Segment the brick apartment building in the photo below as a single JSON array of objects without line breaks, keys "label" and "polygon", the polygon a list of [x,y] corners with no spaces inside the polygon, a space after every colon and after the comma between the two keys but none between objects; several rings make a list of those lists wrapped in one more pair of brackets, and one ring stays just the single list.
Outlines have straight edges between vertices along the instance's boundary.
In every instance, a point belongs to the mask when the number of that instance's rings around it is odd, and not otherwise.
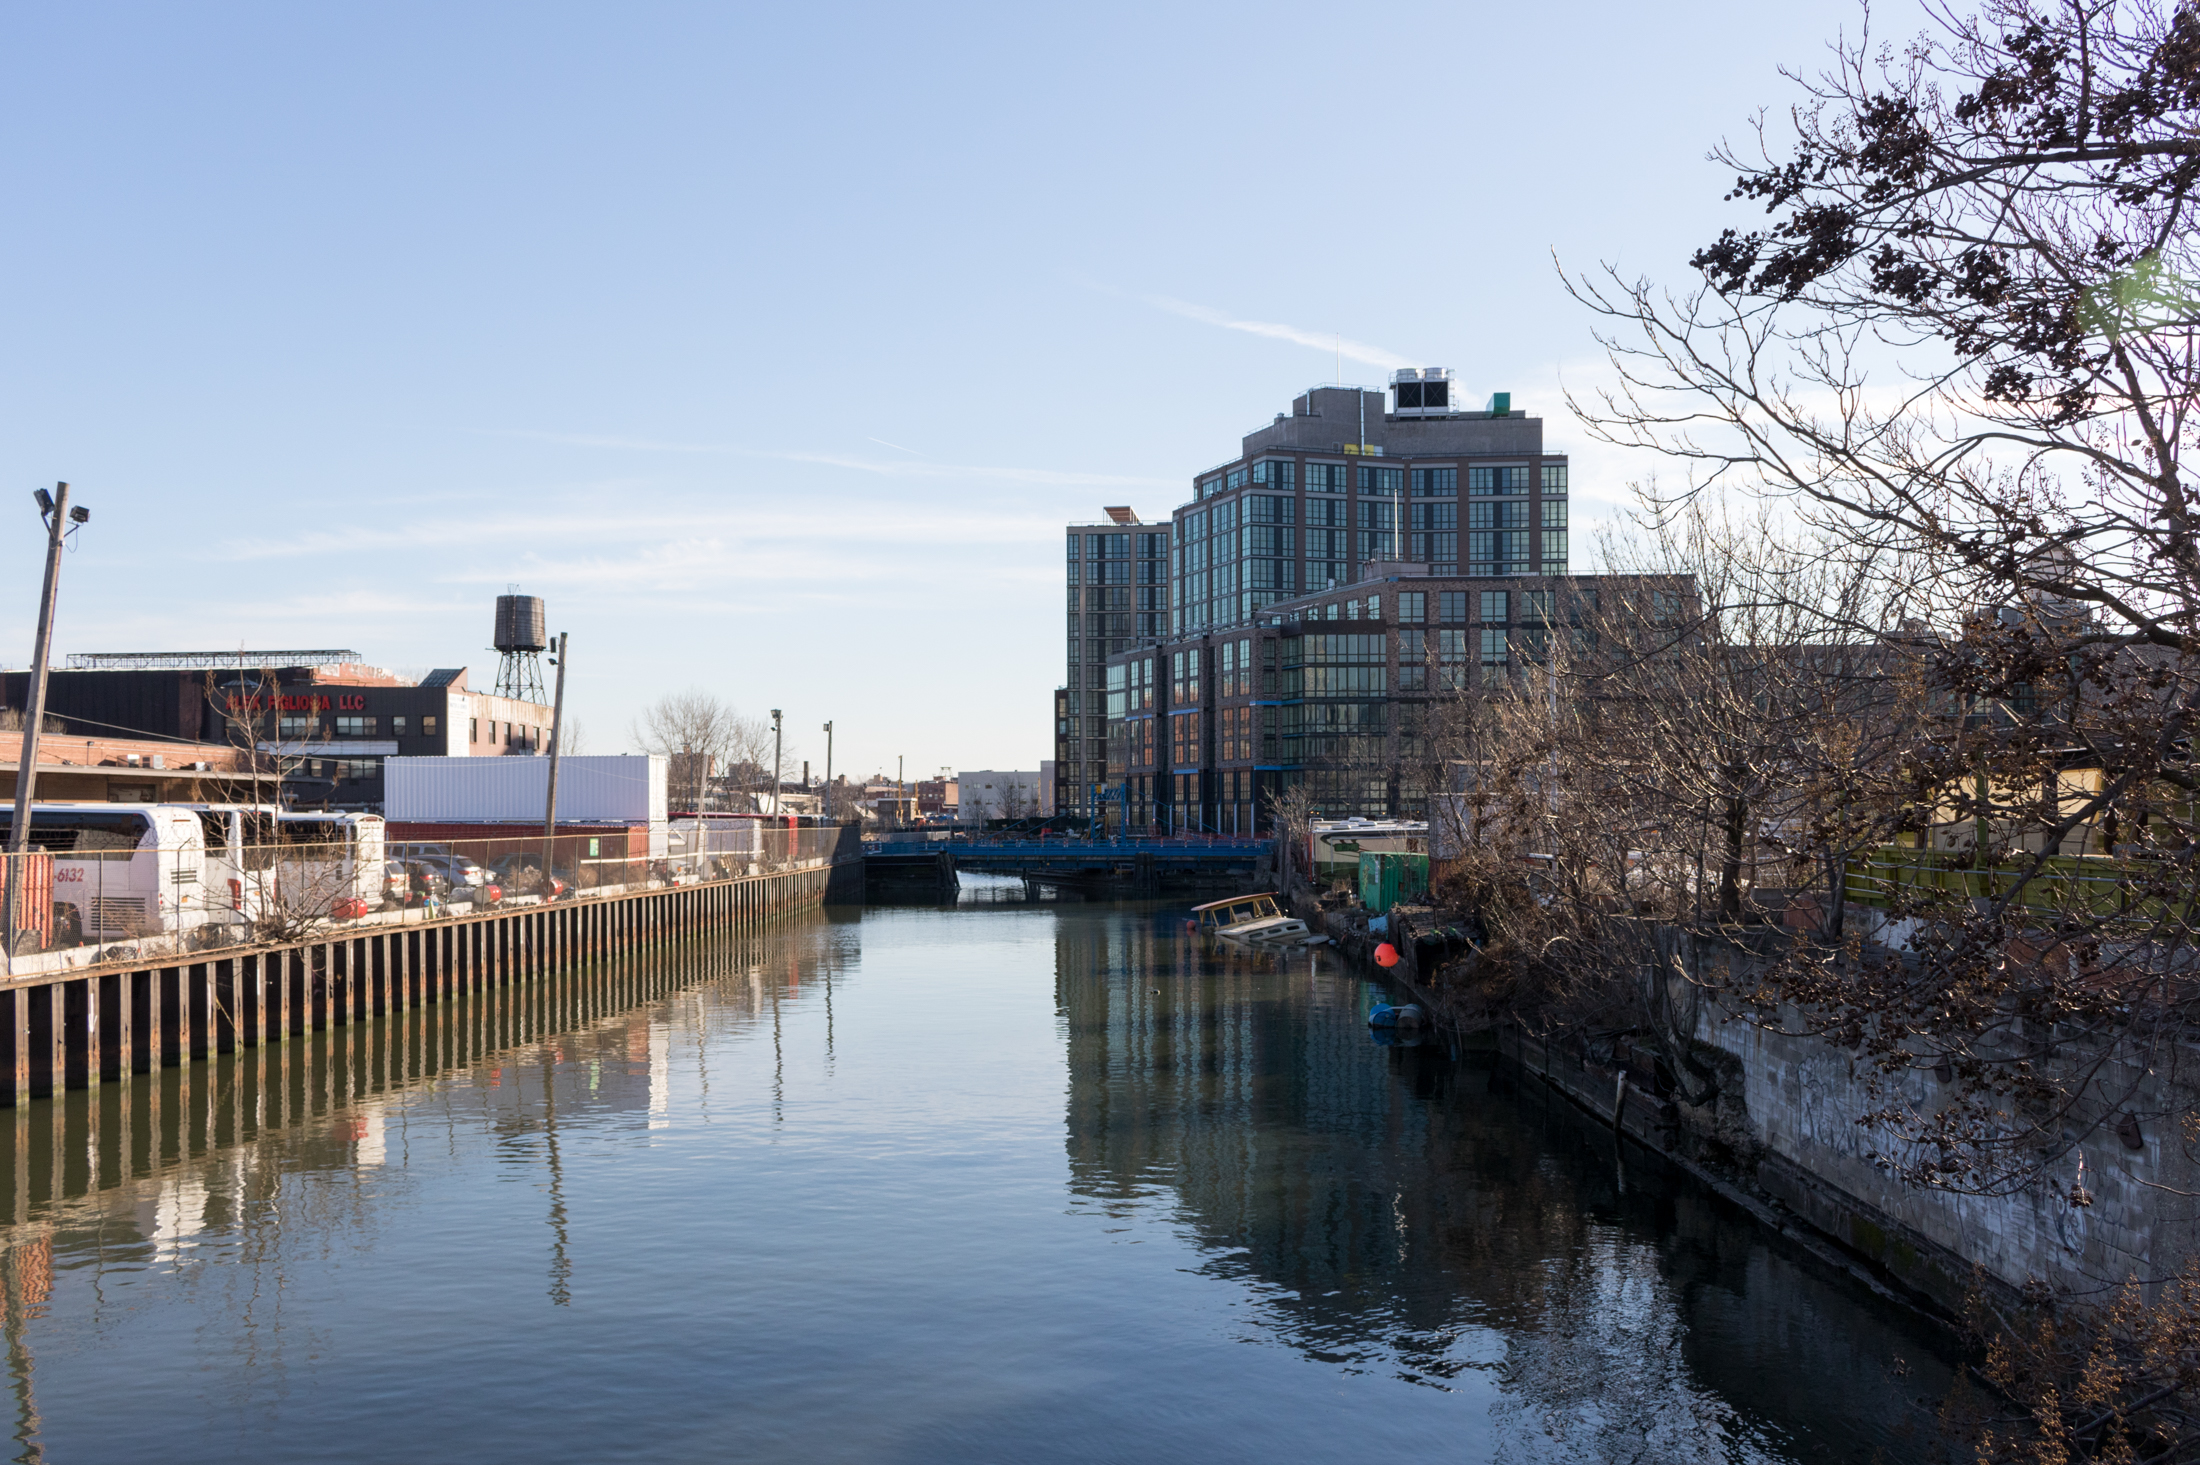
[{"label": "brick apartment building", "polygon": [[1102,816],[1114,827],[1163,832],[1266,833],[1270,796],[1303,784],[1321,817],[1426,817],[1426,750],[1419,740],[1430,705],[1472,686],[1532,672],[1549,661],[1552,642],[1624,602],[1663,617],[1692,613],[1695,593],[1685,580],[1631,576],[1431,577],[1418,565],[1374,563],[1356,584],[1269,604],[1244,626],[1209,629],[1110,657],[1106,674],[1110,758]]}]

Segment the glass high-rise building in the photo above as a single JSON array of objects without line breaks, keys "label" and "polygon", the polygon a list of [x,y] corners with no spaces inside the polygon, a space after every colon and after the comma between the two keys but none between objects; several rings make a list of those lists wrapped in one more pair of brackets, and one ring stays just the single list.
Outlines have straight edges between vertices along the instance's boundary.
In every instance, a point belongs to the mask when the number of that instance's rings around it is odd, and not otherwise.
[{"label": "glass high-rise building", "polygon": [[1127,508],[1108,509],[1106,521],[1067,526],[1067,672],[1056,699],[1057,811],[1084,814],[1123,802],[1107,770],[1107,659],[1135,649],[1210,638],[1233,627],[1252,626],[1263,607],[1362,582],[1379,572],[1484,580],[1568,575],[1568,458],[1544,448],[1542,419],[1514,411],[1505,392],[1468,411],[1447,368],[1395,371],[1387,390],[1339,385],[1311,387],[1270,423],[1244,436],[1233,459],[1193,476],[1190,496],[1164,525],[1145,525]]}]

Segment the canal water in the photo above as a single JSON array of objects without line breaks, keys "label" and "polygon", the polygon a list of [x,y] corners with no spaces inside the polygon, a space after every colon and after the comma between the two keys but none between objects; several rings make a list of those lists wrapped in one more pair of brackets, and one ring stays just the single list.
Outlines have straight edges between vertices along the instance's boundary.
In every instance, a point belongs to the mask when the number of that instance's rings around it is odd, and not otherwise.
[{"label": "canal water", "polygon": [[955,909],[877,908],[790,918],[767,932],[324,1035],[0,1114],[7,1378],[14,1459],[57,1461],[1366,1461],[1896,1461],[1921,1459],[1947,1370],[1939,1340],[1540,1090],[1476,1056],[1373,1043],[1363,1017],[1378,990],[1320,958],[1252,959],[1205,952],[1168,905],[1028,904],[981,885]]}]

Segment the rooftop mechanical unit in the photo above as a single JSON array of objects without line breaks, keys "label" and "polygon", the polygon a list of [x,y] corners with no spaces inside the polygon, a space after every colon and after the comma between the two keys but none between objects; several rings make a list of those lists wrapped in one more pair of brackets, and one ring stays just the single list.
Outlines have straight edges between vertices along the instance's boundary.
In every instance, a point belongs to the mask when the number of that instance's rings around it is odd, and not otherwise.
[{"label": "rooftop mechanical unit", "polygon": [[1394,400],[1393,415],[1401,417],[1449,416],[1460,410],[1454,402],[1452,376],[1450,368],[1403,368],[1392,373],[1391,384]]}]

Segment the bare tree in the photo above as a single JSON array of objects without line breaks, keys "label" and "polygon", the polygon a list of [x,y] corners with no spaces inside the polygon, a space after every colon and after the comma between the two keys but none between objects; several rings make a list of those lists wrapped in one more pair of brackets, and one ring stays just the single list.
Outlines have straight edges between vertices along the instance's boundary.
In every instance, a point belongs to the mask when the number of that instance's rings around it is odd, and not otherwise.
[{"label": "bare tree", "polygon": [[714,779],[736,767],[769,767],[771,740],[768,722],[744,716],[713,694],[697,689],[665,695],[649,706],[632,726],[633,741],[644,752],[668,758],[668,795],[676,808],[706,808]]},{"label": "bare tree", "polygon": [[[293,790],[307,774],[308,758],[284,751],[287,741],[311,741],[312,734],[286,731],[280,679],[273,669],[263,667],[222,685],[211,670],[202,679],[207,705],[246,772],[247,807],[235,812],[239,923],[230,927],[205,927],[202,939],[219,937],[266,942],[300,941],[357,912],[351,905],[359,884],[342,843],[287,840],[273,815],[284,806],[286,784]],[[226,813],[206,819],[209,852],[224,852],[232,834]],[[301,717],[317,730],[319,714],[308,691]],[[375,871],[371,883],[378,889],[381,872]]]},{"label": "bare tree", "polygon": [[[2181,1080],[2200,991],[2188,978],[2200,892],[2200,781],[2189,760],[2200,696],[2200,528],[2181,462],[2200,419],[2200,260],[2189,213],[2200,178],[2200,10],[2196,6],[1988,0],[1976,14],[1933,11],[1935,27],[1897,51],[1861,33],[1838,44],[1783,118],[1761,120],[1752,153],[1720,152],[1738,175],[1733,197],[1765,205],[1763,228],[1727,231],[1693,258],[1701,282],[1677,295],[1608,270],[1567,284],[1603,321],[1618,385],[1572,406],[1608,442],[1655,451],[1686,469],[1662,506],[1731,489],[1779,502],[1824,543],[1870,613],[1847,630],[1876,638],[1910,695],[1899,743],[1817,807],[1865,813],[1838,831],[1797,829],[1832,865],[1843,841],[1887,835],[1865,865],[1900,947],[1797,942],[1754,994],[1855,1048],[1882,1080],[1878,1160],[1915,1185],[1994,1193],[2051,1184],[2073,1210],[2090,1205],[2077,1159],[2105,1127],[2135,1135],[2140,1116],[2188,1145],[2200,1124]],[[2133,1365],[2181,1315],[2109,1311],[2040,1324],[1996,1323],[1997,1379],[2024,1409],[1981,1444],[1980,1459],[2191,1459],[2200,1418],[2188,1372]],[[1906,1078],[1924,1068],[1942,1081],[1928,1103]],[[2075,1354],[2025,1340],[2085,1340]]]}]

